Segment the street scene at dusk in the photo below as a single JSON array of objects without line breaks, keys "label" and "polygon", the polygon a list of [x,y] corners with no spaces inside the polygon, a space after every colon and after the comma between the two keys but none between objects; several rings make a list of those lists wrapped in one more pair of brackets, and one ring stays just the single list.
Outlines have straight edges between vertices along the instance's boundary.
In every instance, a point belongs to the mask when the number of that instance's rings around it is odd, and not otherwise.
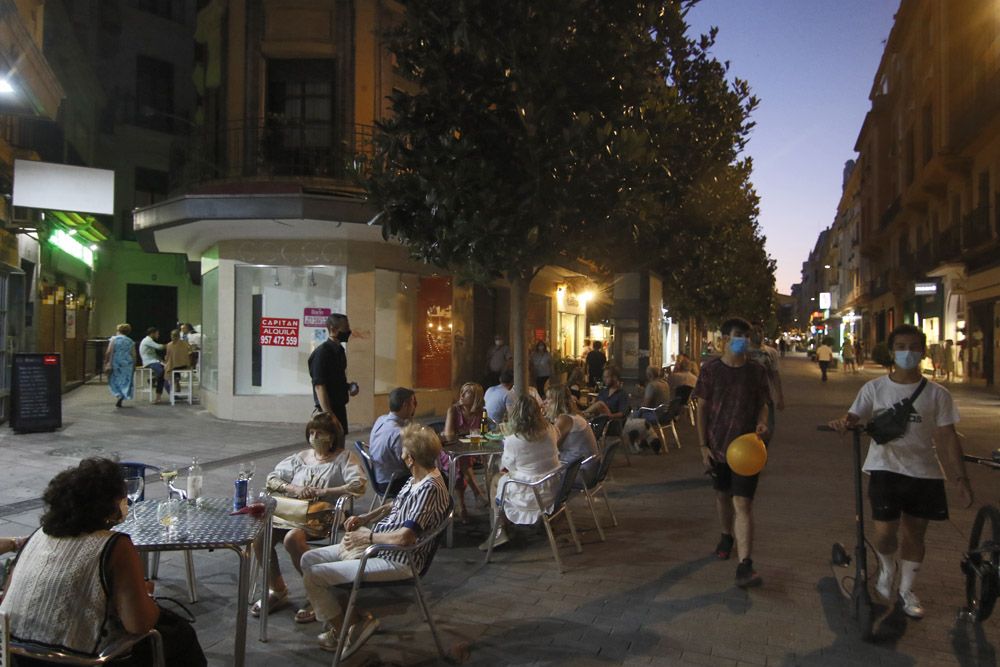
[{"label": "street scene at dusk", "polygon": [[790,0],[509,0],[0,0],[0,665],[643,665],[997,665],[1000,554],[1000,2],[986,0],[849,0],[831,5]]}]

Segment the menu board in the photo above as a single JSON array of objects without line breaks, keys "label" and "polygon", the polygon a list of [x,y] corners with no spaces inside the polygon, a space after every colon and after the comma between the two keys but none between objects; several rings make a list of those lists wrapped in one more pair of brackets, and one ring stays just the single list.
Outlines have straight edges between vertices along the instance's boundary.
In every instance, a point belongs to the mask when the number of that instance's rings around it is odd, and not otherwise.
[{"label": "menu board", "polygon": [[38,432],[53,431],[62,427],[61,402],[61,378],[60,355],[54,354],[15,354],[13,358],[10,426],[16,432]]}]

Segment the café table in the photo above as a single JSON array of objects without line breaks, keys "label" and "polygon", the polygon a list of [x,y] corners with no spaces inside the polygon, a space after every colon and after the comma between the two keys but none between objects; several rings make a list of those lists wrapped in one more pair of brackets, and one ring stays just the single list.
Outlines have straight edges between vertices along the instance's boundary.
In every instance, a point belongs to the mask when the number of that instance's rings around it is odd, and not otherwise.
[{"label": "caf\u00e9 table", "polygon": [[[276,501],[268,499],[263,513],[257,515],[249,514],[232,515],[232,499],[203,497],[197,501],[180,501],[180,506],[174,525],[168,528],[160,524],[157,515],[158,500],[144,500],[134,504],[127,520],[112,529],[128,534],[139,552],[183,551],[229,549],[237,553],[239,564],[234,661],[235,667],[242,667],[245,661],[250,565],[253,542],[263,534],[264,554],[270,553],[272,517]],[[267,642],[268,604],[261,605],[259,641]],[[270,559],[264,557],[261,569],[261,590],[266,592]]]},{"label": "caf\u00e9 table", "polygon": [[[460,439],[443,443],[443,450],[449,459],[448,481],[449,491],[449,496],[453,498],[459,469],[458,461],[465,458],[477,458],[490,457],[503,452],[503,444],[502,439],[495,439],[483,438],[474,443],[468,436]],[[454,522],[450,522],[446,532],[446,548],[453,548],[453,528]],[[487,475],[487,484],[486,495],[490,493]]]}]

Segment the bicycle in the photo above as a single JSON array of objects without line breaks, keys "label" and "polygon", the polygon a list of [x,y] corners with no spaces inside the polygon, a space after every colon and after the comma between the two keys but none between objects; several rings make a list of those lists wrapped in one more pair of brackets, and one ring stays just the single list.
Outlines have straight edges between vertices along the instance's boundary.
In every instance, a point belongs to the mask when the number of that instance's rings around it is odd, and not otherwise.
[{"label": "bicycle", "polygon": [[[991,505],[984,505],[979,510],[975,518],[969,540],[968,551],[964,552],[960,567],[966,578],[966,595],[967,607],[962,610],[967,618],[977,623],[987,620],[992,613],[1000,593],[1000,509]],[[1000,471],[1000,450],[995,450],[990,458],[963,455],[964,460]]]}]

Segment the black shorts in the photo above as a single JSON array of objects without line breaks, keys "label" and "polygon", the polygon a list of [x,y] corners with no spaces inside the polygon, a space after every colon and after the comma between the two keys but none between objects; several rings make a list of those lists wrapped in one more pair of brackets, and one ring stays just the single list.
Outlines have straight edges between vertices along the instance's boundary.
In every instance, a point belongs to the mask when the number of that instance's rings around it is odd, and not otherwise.
[{"label": "black shorts", "polygon": [[713,488],[717,491],[728,493],[734,496],[753,499],[758,483],[760,475],[745,476],[734,473],[725,461],[720,462],[713,459],[710,473],[713,480]]},{"label": "black shorts", "polygon": [[899,520],[902,513],[918,518],[939,521],[949,517],[944,480],[916,478],[888,471],[871,471],[868,491],[873,517],[876,521],[889,522]]}]

